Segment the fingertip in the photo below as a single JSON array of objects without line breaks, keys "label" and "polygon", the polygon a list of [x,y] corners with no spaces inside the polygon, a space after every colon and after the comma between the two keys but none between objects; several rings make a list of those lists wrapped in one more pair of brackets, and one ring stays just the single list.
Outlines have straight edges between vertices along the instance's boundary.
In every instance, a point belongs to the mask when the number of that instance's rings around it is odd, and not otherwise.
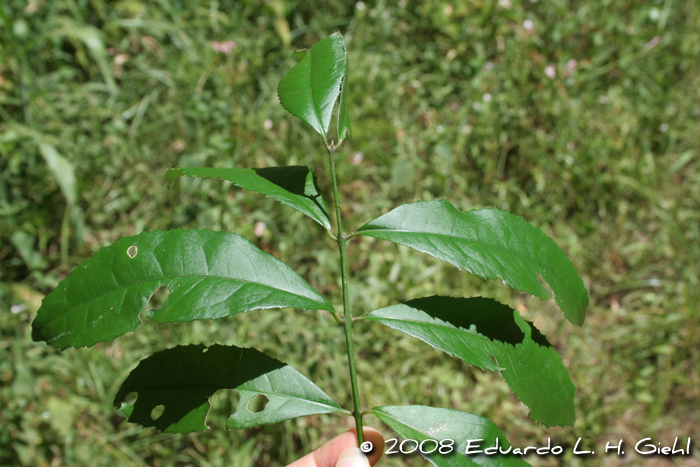
[{"label": "fingertip", "polygon": [[355,447],[351,447],[343,451],[338,458],[337,462],[335,467],[370,467],[370,463],[367,456],[359,448]]},{"label": "fingertip", "polygon": [[[383,436],[379,431],[372,427],[364,426],[363,429],[363,439],[372,443],[372,449],[366,453],[371,466],[374,466],[380,459],[383,455],[385,444]],[[352,429],[351,431],[357,439],[357,429]]]}]

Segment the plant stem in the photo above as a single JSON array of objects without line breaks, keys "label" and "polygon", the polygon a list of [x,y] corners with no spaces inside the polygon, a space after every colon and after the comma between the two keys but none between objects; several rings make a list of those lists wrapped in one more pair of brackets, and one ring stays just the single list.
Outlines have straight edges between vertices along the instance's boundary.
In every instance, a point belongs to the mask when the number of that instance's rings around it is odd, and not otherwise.
[{"label": "plant stem", "polygon": [[346,238],[342,228],[342,224],[338,190],[337,178],[334,157],[334,148],[327,148],[329,156],[331,176],[332,180],[338,233],[337,234],[337,241],[339,248],[341,271],[342,292],[343,300],[344,326],[352,391],[353,403],[354,407],[353,414],[356,424],[358,443],[360,445],[364,442],[363,435],[362,415],[360,405],[359,394],[354,356],[352,333],[352,316],[349,308],[348,285],[347,286],[348,273],[346,249]]}]

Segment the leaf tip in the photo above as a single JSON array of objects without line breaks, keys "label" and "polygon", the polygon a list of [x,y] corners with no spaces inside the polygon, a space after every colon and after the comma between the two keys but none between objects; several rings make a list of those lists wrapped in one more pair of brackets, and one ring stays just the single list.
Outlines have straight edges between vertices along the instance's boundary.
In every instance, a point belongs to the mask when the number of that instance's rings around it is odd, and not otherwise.
[{"label": "leaf tip", "polygon": [[175,169],[170,169],[166,170],[166,174],[165,177],[167,182],[171,182],[181,177],[186,175],[185,171],[179,168],[173,168]]},{"label": "leaf tip", "polygon": [[295,50],[292,55],[297,61],[298,62],[302,60],[306,55],[308,53],[308,49],[304,48],[303,49]]}]

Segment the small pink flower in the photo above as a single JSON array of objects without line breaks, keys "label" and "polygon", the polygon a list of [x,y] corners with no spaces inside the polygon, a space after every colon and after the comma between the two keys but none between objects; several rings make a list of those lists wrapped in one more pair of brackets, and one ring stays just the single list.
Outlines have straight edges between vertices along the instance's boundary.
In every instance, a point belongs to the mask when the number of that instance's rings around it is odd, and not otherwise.
[{"label": "small pink flower", "polygon": [[258,237],[262,237],[267,229],[267,224],[263,221],[258,221],[255,223],[254,230],[254,234]]},{"label": "small pink flower", "polygon": [[577,66],[578,64],[577,60],[573,59],[571,59],[566,63],[565,76],[567,77],[571,76],[571,75]]},{"label": "small pink flower", "polygon": [[237,43],[231,39],[226,41],[218,42],[216,41],[212,42],[212,49],[217,52],[220,52],[226,55],[229,55],[233,49],[237,48]]},{"label": "small pink flower", "polygon": [[554,66],[552,65],[547,65],[544,70],[545,75],[550,79],[552,79],[556,78],[556,70]]}]

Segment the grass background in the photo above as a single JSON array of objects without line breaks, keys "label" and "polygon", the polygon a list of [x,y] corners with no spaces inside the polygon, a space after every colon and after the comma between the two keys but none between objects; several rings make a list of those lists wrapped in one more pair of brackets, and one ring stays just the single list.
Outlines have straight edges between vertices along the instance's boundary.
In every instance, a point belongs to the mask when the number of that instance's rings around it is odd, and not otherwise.
[{"label": "grass background", "polygon": [[[498,375],[475,370],[412,339],[362,321],[355,324],[362,405],[423,404],[455,408],[491,418],[516,446],[546,444],[547,437],[569,449],[579,437],[598,452],[592,457],[530,458],[532,465],[700,465],[697,441],[692,456],[670,458],[629,455],[637,439],[671,444],[676,436],[700,438],[700,292],[700,85],[700,6],[694,1],[400,1],[396,2],[204,1],[7,0],[0,7],[0,464],[35,466],[281,466],[351,426],[350,418],[317,416],[238,432],[222,430],[236,395],[216,394],[208,432],[175,437],[129,424],[111,405],[120,383],[141,358],[170,345],[215,342],[255,347],[298,368],[346,408],[350,403],[342,330],[326,315],[288,310],[257,311],[223,320],[159,327],[145,322],[136,333],[91,348],[61,352],[30,340],[30,324],[41,300],[77,263],[120,237],[154,229],[199,228],[234,231],[287,262],[335,303],[340,303],[337,251],[318,226],[293,210],[220,181],[188,180],[166,185],[163,170],[178,166],[255,167],[296,164],[311,165],[329,193],[325,155],[315,133],[280,107],[276,93],[277,82],[295,62],[291,54],[338,30],[344,34],[350,61],[349,101],[354,137],[341,146],[339,166],[346,228],[352,229],[404,202],[445,197],[462,210],[495,205],[544,228],[568,253],[590,290],[589,318],[581,329],[567,324],[552,301],[543,303],[405,248],[363,238],[351,242],[351,300],[358,315],[400,300],[435,294],[494,297],[509,303],[539,327],[562,355],[577,388],[577,426],[549,429],[535,423]],[[427,466],[419,456],[384,458],[383,466]],[[628,456],[603,455],[605,443],[625,439]],[[229,55],[213,50],[212,42],[236,42]],[[391,433],[370,415],[365,422]],[[267,227],[260,236],[254,232],[258,221]]]}]

